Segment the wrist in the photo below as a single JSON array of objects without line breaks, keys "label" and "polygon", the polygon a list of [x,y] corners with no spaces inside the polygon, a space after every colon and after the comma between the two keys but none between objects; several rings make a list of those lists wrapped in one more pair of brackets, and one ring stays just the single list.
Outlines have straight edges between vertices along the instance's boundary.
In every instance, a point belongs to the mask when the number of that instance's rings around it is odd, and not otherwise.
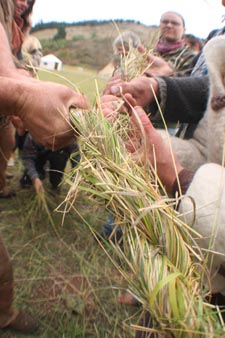
[{"label": "wrist", "polygon": [[147,89],[145,94],[147,98],[146,102],[148,106],[154,103],[158,100],[159,100],[159,86],[158,82],[155,78],[151,77],[150,77],[145,80],[149,83],[147,83]]},{"label": "wrist", "polygon": [[17,108],[20,96],[23,90],[20,83],[14,79],[12,79],[5,77],[0,77],[1,86],[0,87],[0,100],[1,104],[0,109],[0,113],[7,116],[10,115],[15,115],[19,116],[18,112],[19,113]]},{"label": "wrist", "polygon": [[155,79],[157,78],[152,78],[148,79],[150,80],[150,86],[155,96],[158,98],[159,92],[159,85],[157,80]]},{"label": "wrist", "polygon": [[184,168],[182,168],[179,172],[177,176],[174,180],[172,187],[172,194],[175,198],[176,194],[181,195],[185,194],[194,176],[194,172]]}]

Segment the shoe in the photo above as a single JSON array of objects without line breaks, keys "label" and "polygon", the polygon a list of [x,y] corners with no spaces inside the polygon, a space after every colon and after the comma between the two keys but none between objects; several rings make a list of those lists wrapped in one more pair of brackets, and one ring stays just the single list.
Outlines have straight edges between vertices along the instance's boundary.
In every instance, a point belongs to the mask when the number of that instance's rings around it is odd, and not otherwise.
[{"label": "shoe", "polygon": [[23,312],[19,312],[12,322],[5,327],[4,326],[4,330],[11,330],[15,331],[19,333],[26,334],[31,334],[38,330],[38,325],[36,321],[29,315]]}]

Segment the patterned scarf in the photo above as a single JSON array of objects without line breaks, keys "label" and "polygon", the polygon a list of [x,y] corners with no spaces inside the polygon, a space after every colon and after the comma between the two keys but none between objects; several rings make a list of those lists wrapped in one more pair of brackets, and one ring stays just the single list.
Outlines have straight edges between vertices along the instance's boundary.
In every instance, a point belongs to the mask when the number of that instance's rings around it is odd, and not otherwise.
[{"label": "patterned scarf", "polygon": [[185,45],[185,41],[183,39],[175,42],[166,42],[160,39],[157,44],[156,47],[156,51],[161,55],[171,52],[183,47]]}]

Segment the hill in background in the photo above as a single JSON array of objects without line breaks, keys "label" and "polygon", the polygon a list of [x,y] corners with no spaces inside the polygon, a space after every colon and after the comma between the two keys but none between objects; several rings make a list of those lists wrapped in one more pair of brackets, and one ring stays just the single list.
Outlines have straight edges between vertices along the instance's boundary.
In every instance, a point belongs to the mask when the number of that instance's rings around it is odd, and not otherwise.
[{"label": "hill in background", "polygon": [[98,70],[102,69],[111,60],[112,54],[112,42],[118,34],[126,30],[130,30],[138,34],[142,42],[146,47],[150,48],[158,35],[158,27],[154,26],[147,26],[137,22],[119,20],[115,22],[109,21],[104,21],[100,22],[96,21],[76,23],[72,24],[51,22],[53,23],[39,24],[32,29],[32,34],[36,36],[41,42],[43,47],[44,55],[51,53],[55,55],[62,60],[64,64],[90,68]]}]

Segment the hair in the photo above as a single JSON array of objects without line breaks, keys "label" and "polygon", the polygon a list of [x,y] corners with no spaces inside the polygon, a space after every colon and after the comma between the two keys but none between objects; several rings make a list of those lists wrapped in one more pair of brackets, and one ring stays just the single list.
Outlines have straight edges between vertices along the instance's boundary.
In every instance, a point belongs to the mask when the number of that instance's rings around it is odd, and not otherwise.
[{"label": "hair", "polygon": [[184,29],[185,27],[185,21],[183,17],[180,13],[173,11],[166,11],[168,12],[163,13],[161,17],[162,19],[162,16],[168,13],[171,13],[176,15],[180,17],[182,21]]},{"label": "hair", "polygon": [[194,47],[197,43],[199,46],[199,50],[201,51],[203,47],[203,41],[199,38],[195,36],[192,34],[185,34],[184,37],[185,41],[192,47]]},{"label": "hair", "polygon": [[125,31],[117,36],[113,42],[113,48],[114,52],[116,52],[118,47],[122,45],[125,48],[129,49],[130,47],[131,46],[135,48],[137,48],[141,43],[141,41],[138,35],[135,33],[131,31]]},{"label": "hair", "polygon": [[4,16],[4,20],[7,22],[8,21],[9,13],[8,1],[6,0],[0,0],[0,4],[2,8]]},{"label": "hair", "polygon": [[21,17],[22,17],[24,21],[22,29],[23,32],[29,30],[27,29],[31,28],[30,16],[32,13],[34,4],[36,0],[28,0],[28,6],[26,10],[24,12]]}]

